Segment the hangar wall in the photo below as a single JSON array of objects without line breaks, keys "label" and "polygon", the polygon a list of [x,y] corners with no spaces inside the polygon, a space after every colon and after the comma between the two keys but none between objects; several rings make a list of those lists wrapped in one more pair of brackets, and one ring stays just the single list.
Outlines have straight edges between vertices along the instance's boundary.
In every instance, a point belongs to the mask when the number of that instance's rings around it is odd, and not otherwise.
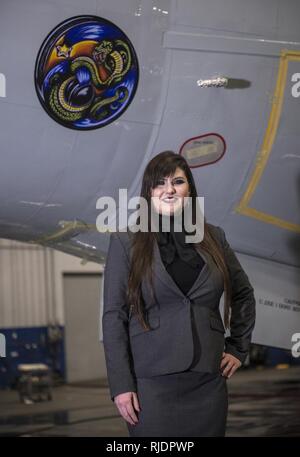
[{"label": "hangar wall", "polygon": [[[14,384],[17,376],[17,364],[24,363],[44,362],[52,365],[62,379],[66,379],[65,327],[64,282],[64,275],[68,273],[91,275],[99,274],[99,282],[103,271],[103,266],[92,262],[83,263],[79,258],[37,245],[9,240],[0,239],[0,333],[4,334],[6,339],[6,357],[0,359],[0,387],[6,387]],[[52,331],[50,339],[49,332],[50,324]]]}]

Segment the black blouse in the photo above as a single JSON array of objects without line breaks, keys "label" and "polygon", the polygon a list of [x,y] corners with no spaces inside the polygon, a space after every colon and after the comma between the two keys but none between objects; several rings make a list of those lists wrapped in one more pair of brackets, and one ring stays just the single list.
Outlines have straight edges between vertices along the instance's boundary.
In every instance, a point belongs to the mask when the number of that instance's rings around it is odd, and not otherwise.
[{"label": "black blouse", "polygon": [[201,256],[197,253],[199,260],[199,264],[197,268],[191,266],[185,262],[181,260],[177,253],[174,261],[170,264],[165,264],[166,269],[175,282],[185,295],[186,295],[193,285],[197,278],[202,268],[203,268],[204,262]]},{"label": "black blouse", "polygon": [[193,243],[185,243],[185,237],[187,234],[184,230],[181,232],[174,232],[174,225],[171,218],[171,224],[170,231],[164,233],[161,229],[158,233],[158,244],[161,257],[167,271],[184,294],[187,294],[193,285],[204,265],[204,262],[202,258],[196,250]]}]

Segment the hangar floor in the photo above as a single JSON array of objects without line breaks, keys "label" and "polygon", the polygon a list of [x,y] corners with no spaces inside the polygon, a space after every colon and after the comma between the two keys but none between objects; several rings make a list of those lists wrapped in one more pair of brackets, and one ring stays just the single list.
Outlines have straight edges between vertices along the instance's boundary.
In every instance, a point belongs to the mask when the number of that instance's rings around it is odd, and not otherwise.
[{"label": "hangar floor", "polygon": [[[115,437],[128,436],[125,422],[118,414],[117,409],[110,399],[108,388],[105,382],[98,381],[74,385],[66,385],[54,388],[53,400],[40,402],[27,405],[19,403],[17,391],[0,391],[0,436],[92,436]],[[284,369],[259,367],[239,370],[233,377],[227,381],[229,394],[229,411],[226,436],[232,437],[251,436],[300,436],[300,366],[294,366]]]}]

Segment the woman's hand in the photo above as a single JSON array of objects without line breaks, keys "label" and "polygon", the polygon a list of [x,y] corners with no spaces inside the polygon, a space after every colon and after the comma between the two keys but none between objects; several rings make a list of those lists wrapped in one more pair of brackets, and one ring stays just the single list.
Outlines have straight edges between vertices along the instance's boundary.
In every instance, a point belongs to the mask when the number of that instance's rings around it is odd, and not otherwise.
[{"label": "woman's hand", "polygon": [[[223,352],[222,360],[221,363],[220,367],[222,371],[222,376],[227,376],[225,377],[230,378],[234,373],[242,364],[240,360],[231,354]],[[223,371],[223,367],[225,367],[224,369]]]},{"label": "woman's hand", "polygon": [[137,393],[135,392],[125,392],[127,393],[122,393],[114,397],[114,401],[122,417],[128,422],[132,425],[134,425],[139,421],[134,410],[140,411],[140,408],[138,400]]}]

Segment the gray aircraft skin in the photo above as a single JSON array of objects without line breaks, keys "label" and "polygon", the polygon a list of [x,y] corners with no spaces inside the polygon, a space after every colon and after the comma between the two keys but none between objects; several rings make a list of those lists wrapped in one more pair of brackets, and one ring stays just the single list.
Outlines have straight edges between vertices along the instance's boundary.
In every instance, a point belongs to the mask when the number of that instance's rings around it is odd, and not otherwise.
[{"label": "gray aircraft skin", "polygon": [[[127,189],[129,198],[139,195],[142,176],[145,166],[154,155],[165,149],[183,153],[190,160],[199,196],[205,197],[205,215],[208,221],[223,228],[233,249],[249,260],[247,272],[255,278],[256,261],[271,273],[289,270],[290,274],[281,293],[274,289],[274,296],[294,300],[295,307],[287,320],[284,342],[272,339],[274,345],[290,348],[291,332],[300,331],[299,294],[300,241],[300,131],[299,127],[300,91],[300,3],[296,0],[152,0],[0,0],[0,131],[1,145],[0,192],[0,237],[42,244],[95,262],[104,262],[110,234],[97,231],[95,224],[100,211],[95,205],[100,196],[110,196],[118,201],[119,189]],[[103,127],[86,131],[69,128],[55,121],[43,108],[37,94],[34,81],[36,60],[41,46],[47,35],[64,20],[81,15],[94,15],[110,21],[122,30],[132,43],[138,59],[139,75],[137,90],[128,108],[114,121]],[[266,331],[268,318],[262,312],[258,342],[269,343]],[[274,311],[275,318],[272,329],[279,322],[280,316]],[[287,296],[290,282],[295,289]]]}]

